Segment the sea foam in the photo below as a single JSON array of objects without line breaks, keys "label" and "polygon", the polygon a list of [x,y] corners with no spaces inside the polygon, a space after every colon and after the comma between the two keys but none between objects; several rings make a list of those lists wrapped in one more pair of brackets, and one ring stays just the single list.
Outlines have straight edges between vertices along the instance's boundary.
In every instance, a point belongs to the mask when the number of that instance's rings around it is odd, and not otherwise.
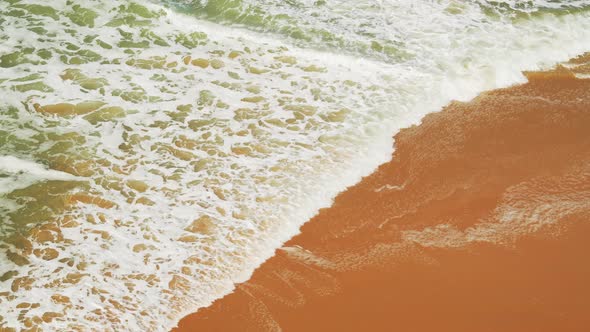
[{"label": "sea foam", "polygon": [[[40,181],[14,183],[0,192],[4,206],[13,206],[4,217],[5,242],[0,259],[1,326],[20,328],[33,324],[52,330],[167,331],[183,316],[232,291],[235,283],[243,281],[322,207],[329,206],[336,194],[357,182],[391,157],[393,134],[454,99],[467,100],[486,90],[524,81],[521,71],[543,68],[590,49],[590,14],[582,8],[585,2],[554,12],[550,5],[521,9],[514,2],[502,8],[486,2],[426,1],[326,1],[323,8],[308,0],[296,6],[279,1],[237,1],[238,6],[219,8],[223,2],[208,1],[204,8],[187,1],[141,4],[125,1],[96,1],[74,6],[65,1],[43,1],[0,2],[1,20],[0,88],[5,95],[0,119],[1,165],[12,173],[24,171]],[[36,213],[43,203],[50,198],[52,210]],[[64,180],[68,183],[56,188],[50,180]]]}]

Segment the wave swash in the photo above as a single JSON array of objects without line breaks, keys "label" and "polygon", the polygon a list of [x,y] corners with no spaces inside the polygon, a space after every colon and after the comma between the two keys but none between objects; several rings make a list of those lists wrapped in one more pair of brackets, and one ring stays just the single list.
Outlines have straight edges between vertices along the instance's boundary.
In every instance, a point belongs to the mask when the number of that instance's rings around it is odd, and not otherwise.
[{"label": "wave swash", "polygon": [[126,1],[4,0],[0,2],[0,268],[0,330],[167,331],[183,316],[232,291],[234,283],[247,280],[250,274],[322,207],[330,206],[333,197],[390,158],[393,134],[455,99],[468,100],[481,91],[525,81],[520,71],[544,68],[590,49],[590,1],[510,1],[296,0]]}]

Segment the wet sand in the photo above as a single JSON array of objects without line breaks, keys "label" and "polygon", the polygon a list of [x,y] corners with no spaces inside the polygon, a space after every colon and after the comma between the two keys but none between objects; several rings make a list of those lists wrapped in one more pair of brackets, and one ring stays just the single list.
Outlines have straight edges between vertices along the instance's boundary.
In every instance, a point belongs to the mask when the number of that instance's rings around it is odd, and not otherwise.
[{"label": "wet sand", "polygon": [[[530,83],[485,93],[468,103],[453,102],[441,112],[428,115],[421,124],[404,130],[395,137],[396,150],[390,163],[384,165],[357,185],[340,194],[331,208],[325,209],[303,227],[300,235],[294,238],[258,269],[248,282],[238,285],[235,292],[181,321],[177,331],[402,331],[590,331],[590,264],[587,257],[590,248],[590,80],[577,79],[566,68],[560,67],[554,71],[528,74]],[[579,58],[581,73],[587,60]]]}]

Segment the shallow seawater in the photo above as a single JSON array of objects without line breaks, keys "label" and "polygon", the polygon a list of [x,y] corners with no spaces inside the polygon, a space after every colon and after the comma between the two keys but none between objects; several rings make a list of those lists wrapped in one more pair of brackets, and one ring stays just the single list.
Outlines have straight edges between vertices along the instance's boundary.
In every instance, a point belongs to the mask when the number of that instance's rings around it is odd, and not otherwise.
[{"label": "shallow seawater", "polygon": [[375,169],[391,155],[392,135],[454,99],[465,100],[484,90],[524,81],[521,70],[540,69],[590,49],[590,14],[587,1],[556,2],[482,1],[254,1],[250,0],[198,1],[66,1],[4,0],[0,2],[0,308],[0,328],[24,329],[36,326],[50,330],[167,330],[184,314],[207,305],[232,290],[234,283],[244,279],[321,208],[329,205],[335,195]]},{"label": "shallow seawater", "polygon": [[357,184],[338,195],[331,207],[322,210],[301,228],[301,233],[289,240],[245,282],[237,285],[235,292],[180,320],[179,328],[171,331],[390,331],[438,331],[583,331],[588,321],[586,300],[590,292],[590,267],[583,259],[589,248],[590,214],[590,80],[577,78],[572,74],[586,67],[589,59],[587,54],[548,71],[526,73],[528,83],[485,92],[468,102],[452,102],[441,111],[424,116],[420,125],[405,128],[396,134],[393,158]]}]

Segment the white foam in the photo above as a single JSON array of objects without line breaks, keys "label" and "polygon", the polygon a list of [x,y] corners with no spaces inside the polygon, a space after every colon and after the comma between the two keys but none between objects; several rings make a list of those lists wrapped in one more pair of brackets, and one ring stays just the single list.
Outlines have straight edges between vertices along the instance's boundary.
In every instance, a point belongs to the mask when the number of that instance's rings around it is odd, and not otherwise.
[{"label": "white foam", "polygon": [[[418,123],[424,114],[438,110],[452,99],[468,100],[481,91],[524,81],[521,71],[542,68],[590,49],[590,15],[584,12],[560,17],[541,15],[518,21],[508,17],[487,17],[476,2],[460,4],[461,14],[449,14],[448,7],[456,2],[363,1],[359,2],[329,1],[324,16],[313,16],[311,1],[298,9],[281,5],[278,1],[260,2],[273,14],[289,13],[301,26],[324,28],[345,39],[342,50],[318,46],[317,41],[295,41],[282,35],[248,26],[239,28],[216,25],[154,5],[149,8],[166,12],[147,28],[168,43],[133,50],[132,56],[119,47],[107,49],[81,40],[93,35],[114,46],[129,32],[135,42],[147,38],[140,28],[102,26],[117,17],[122,0],[87,4],[100,14],[94,28],[74,26],[60,14],[59,20],[37,16],[55,37],[33,38],[26,19],[8,18],[1,30],[12,37],[0,46],[7,53],[20,45],[51,49],[55,53],[45,64],[27,64],[0,69],[0,81],[40,72],[40,81],[53,88],[53,92],[21,91],[9,80],[0,83],[5,103],[19,107],[18,119],[0,114],[0,124],[14,130],[15,137],[32,140],[41,134],[75,132],[84,137],[86,143],[74,145],[68,153],[87,157],[100,169],[90,177],[90,194],[118,204],[112,210],[85,203],[68,213],[80,226],[61,230],[69,242],[34,244],[59,251],[60,257],[86,263],[81,283],[62,283],[69,273],[82,273],[73,265],[31,257],[31,264],[19,267],[1,257],[2,268],[35,278],[31,288],[11,292],[11,281],[0,283],[0,291],[10,291],[15,298],[5,304],[0,314],[9,326],[20,326],[18,302],[40,303],[30,314],[68,311],[67,319],[56,319],[46,328],[61,331],[74,324],[100,330],[167,331],[181,317],[232,291],[235,282],[247,280],[255,268],[269,257],[321,208],[329,206],[337,193],[359,181],[392,156],[392,136],[401,128]],[[61,117],[33,112],[33,104],[77,103],[96,99],[129,111],[123,118],[92,124],[80,116]],[[56,52],[69,42],[102,55],[101,61],[65,65]],[[358,42],[370,44],[371,35],[383,43],[396,42],[410,56],[399,59],[354,46]],[[81,88],[79,82],[59,78],[65,69],[76,69],[89,78],[100,77],[108,81],[103,91]],[[190,50],[178,43],[180,33],[205,32],[208,40]],[[222,69],[202,68],[182,63],[185,55],[224,61]],[[147,69],[124,63],[161,55],[166,64],[177,62],[177,66]],[[193,234],[184,229],[205,214],[213,220],[213,231]],[[50,140],[32,152],[32,159],[42,158],[54,143]],[[47,178],[63,176],[31,165],[28,172]],[[68,308],[49,299],[53,293],[69,296],[72,306]],[[137,192],[124,185],[131,180],[148,184],[145,192]],[[143,90],[147,96],[123,99],[119,94]],[[177,106],[188,104],[194,107],[178,120]],[[69,11],[64,0],[51,3],[58,10]],[[107,180],[123,186],[120,190],[101,185]],[[213,103],[202,97],[203,90],[216,95]],[[137,204],[139,197],[148,198],[154,205]],[[227,58],[230,51],[242,52],[236,59]],[[194,242],[177,241],[184,236],[193,236]],[[341,109],[348,109],[347,115],[337,122]],[[242,118],[236,116],[236,109],[247,109]],[[246,99],[258,96],[266,98],[256,103]],[[63,31],[67,23],[77,34]],[[6,12],[8,3],[0,3],[0,11]],[[124,304],[124,310],[105,299]],[[182,287],[169,288],[181,279]],[[108,320],[111,313],[120,321]],[[41,3],[29,0],[20,3]]]},{"label": "white foam", "polygon": [[12,156],[0,156],[0,173],[6,177],[0,177],[0,195],[8,193],[18,189],[25,188],[36,182],[43,181],[81,181],[84,179],[67,173],[48,169],[43,165],[31,161],[25,160]]}]

